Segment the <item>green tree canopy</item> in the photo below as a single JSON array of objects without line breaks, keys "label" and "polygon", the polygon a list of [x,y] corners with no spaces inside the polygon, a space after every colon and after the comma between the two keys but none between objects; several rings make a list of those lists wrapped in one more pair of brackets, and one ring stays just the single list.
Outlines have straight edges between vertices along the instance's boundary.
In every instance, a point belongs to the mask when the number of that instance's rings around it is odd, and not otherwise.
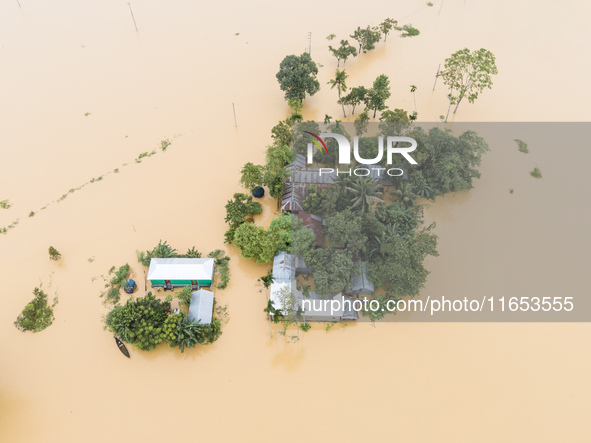
[{"label": "green tree canopy", "polygon": [[427,255],[438,256],[436,248],[437,242],[437,236],[429,232],[428,228],[411,236],[393,236],[380,245],[380,259],[370,262],[367,267],[368,277],[377,286],[381,286],[399,296],[413,296],[418,295],[429,273],[423,265],[423,261]]},{"label": "green tree canopy", "polygon": [[284,213],[278,217],[273,219],[269,227],[268,234],[271,240],[276,246],[276,250],[291,252],[292,232],[292,216],[288,213]]},{"label": "green tree canopy", "polygon": [[339,48],[333,48],[332,46],[328,46],[330,51],[337,60],[337,67],[339,67],[341,58],[346,64],[347,58],[351,56],[357,56],[357,51],[354,47],[350,45],[348,40],[341,40]]},{"label": "green tree canopy", "polygon": [[263,175],[264,171],[262,166],[247,162],[241,170],[241,177],[240,181],[243,186],[250,191],[257,186],[261,186],[263,183]]},{"label": "green tree canopy", "polygon": [[354,114],[355,108],[358,105],[365,102],[368,91],[364,86],[360,86],[358,87],[354,87],[350,89],[349,93],[341,98],[341,103],[348,106],[352,106],[352,114]]},{"label": "green tree canopy", "polygon": [[108,328],[118,337],[122,340],[133,345],[141,350],[152,350],[163,340],[162,328],[168,316],[168,312],[170,309],[170,303],[156,298],[150,293],[146,296],[135,299],[129,299],[124,306],[115,306],[113,310],[108,314],[105,321]]},{"label": "green tree canopy", "polygon": [[384,36],[384,41],[388,40],[387,39],[387,36],[393,28],[397,26],[397,21],[391,18],[386,18],[379,26],[379,28],[381,32]]},{"label": "green tree canopy", "polygon": [[320,89],[320,85],[316,77],[318,73],[318,68],[316,64],[308,53],[303,53],[301,56],[291,55],[286,56],[280,64],[280,68],[276,76],[282,91],[285,91],[285,100],[296,99],[301,102],[305,98],[306,94],[313,95]]},{"label": "green tree canopy", "polygon": [[347,92],[346,80],[348,75],[345,70],[341,70],[337,69],[335,73],[334,79],[329,80],[328,84],[330,84],[332,89],[337,88],[338,98],[338,103],[342,104],[341,105],[344,116],[345,118],[346,116],[344,105],[341,98],[341,93]]},{"label": "green tree canopy", "polygon": [[236,228],[245,222],[247,217],[253,215],[258,214],[262,212],[262,206],[257,202],[252,202],[252,196],[242,193],[234,193],[233,200],[229,200],[226,205],[226,215],[225,220],[229,225],[229,229],[226,233],[226,243],[232,243]]},{"label": "green tree canopy", "polygon": [[398,136],[405,135],[413,127],[407,111],[400,109],[395,109],[393,110],[384,110],[379,119],[381,123],[379,126],[380,132],[384,137],[391,136]]},{"label": "green tree canopy", "polygon": [[251,223],[243,223],[236,229],[234,239],[234,245],[241,249],[241,256],[245,258],[253,258],[256,263],[269,263],[273,258],[277,249],[277,245],[274,240],[263,227],[257,226]]},{"label": "green tree canopy", "polygon": [[359,54],[363,50],[364,53],[375,48],[375,44],[380,40],[381,36],[379,28],[373,28],[368,26],[364,29],[358,27],[350,37],[357,41],[359,45]]},{"label": "green tree canopy", "polygon": [[363,220],[362,215],[358,212],[354,212],[347,210],[327,215],[325,222],[325,228],[326,236],[331,245],[336,246],[343,246],[353,255],[365,252],[368,237],[363,232]]},{"label": "green tree canopy", "polygon": [[419,127],[408,134],[417,141],[416,159],[419,165],[412,166],[411,171],[420,170],[429,187],[439,194],[444,194],[448,192],[456,192],[472,188],[473,178],[480,178],[480,172],[475,168],[481,164],[481,156],[489,150],[487,143],[473,131],[467,131],[456,138],[451,132],[435,128],[426,133]]},{"label": "green tree canopy", "polygon": [[269,169],[273,171],[277,171],[283,169],[285,165],[291,162],[291,147],[287,144],[281,144],[277,143],[267,147],[266,154],[266,164]]},{"label": "green tree canopy", "polygon": [[14,323],[17,329],[23,332],[28,331],[35,332],[39,332],[50,326],[54,320],[54,316],[52,306],[49,306],[47,296],[41,288],[36,287],[33,291],[34,297],[25,307]]},{"label": "green tree canopy", "polygon": [[449,97],[450,101],[450,105],[455,103],[454,115],[455,114],[463,98],[467,96],[469,103],[473,103],[483,91],[486,88],[491,89],[492,85],[492,76],[498,73],[494,55],[489,51],[483,48],[473,51],[465,48],[456,52],[449,57],[445,61],[444,69],[438,75],[448,87],[450,91]]},{"label": "green tree canopy", "polygon": [[311,254],[311,258],[307,264],[313,266],[313,276],[316,292],[321,295],[326,294],[331,291],[339,292],[350,287],[351,279],[351,270],[353,267],[353,262],[350,252],[344,250],[329,247],[317,249]]},{"label": "green tree canopy", "polygon": [[375,118],[377,111],[381,111],[387,108],[386,101],[391,95],[390,88],[390,82],[388,76],[382,74],[375,79],[373,83],[373,87],[368,91],[365,103],[367,108],[374,111],[373,118]]}]

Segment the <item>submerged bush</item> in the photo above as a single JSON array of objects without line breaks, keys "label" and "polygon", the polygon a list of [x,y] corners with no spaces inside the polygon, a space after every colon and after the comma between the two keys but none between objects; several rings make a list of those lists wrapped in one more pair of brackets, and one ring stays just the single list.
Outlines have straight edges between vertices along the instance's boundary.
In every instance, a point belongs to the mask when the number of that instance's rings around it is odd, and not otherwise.
[{"label": "submerged bush", "polygon": [[220,277],[221,282],[217,284],[217,289],[225,289],[230,281],[230,276],[229,265],[230,257],[226,256],[224,251],[218,249],[213,251],[208,254],[208,257],[215,259],[214,266],[215,264],[215,271]]},{"label": "submerged bush", "polygon": [[49,255],[51,260],[56,261],[60,259],[61,258],[61,254],[57,249],[52,246],[50,246],[48,250]]},{"label": "submerged bush", "polygon": [[[125,264],[116,271],[114,265],[109,271],[109,275],[113,274],[114,275],[109,282],[110,286],[109,290],[105,293],[101,294],[101,297],[105,297],[107,303],[110,302],[114,304],[119,302],[120,298],[120,291],[124,285],[130,274],[130,268],[129,264]],[[92,262],[90,258],[88,261]]]},{"label": "submerged bush", "polygon": [[17,328],[18,329],[23,332],[27,331],[36,332],[42,331],[51,325],[54,319],[53,307],[48,305],[48,297],[41,289],[36,287],[33,292],[35,296],[33,300],[27,304],[14,323]]},{"label": "submerged bush", "polygon": [[523,153],[529,153],[528,147],[526,143],[519,139],[514,139],[514,140],[518,145],[518,150]]},{"label": "submerged bush", "polygon": [[146,266],[150,265],[151,258],[172,258],[179,257],[177,250],[172,248],[165,240],[163,244],[161,239],[157,245],[151,251],[139,252],[138,250],[137,257],[139,262]]}]

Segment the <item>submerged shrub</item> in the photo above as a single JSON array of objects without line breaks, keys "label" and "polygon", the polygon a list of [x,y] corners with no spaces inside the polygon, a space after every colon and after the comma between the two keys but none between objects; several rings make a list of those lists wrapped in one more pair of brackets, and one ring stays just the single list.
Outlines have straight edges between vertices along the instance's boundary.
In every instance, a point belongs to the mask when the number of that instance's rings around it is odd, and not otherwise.
[{"label": "submerged shrub", "polygon": [[57,249],[52,246],[50,246],[48,250],[49,255],[51,260],[56,261],[60,259],[61,258],[61,254]]},{"label": "submerged shrub", "polygon": [[25,331],[38,332],[44,330],[52,324],[54,319],[53,308],[48,305],[48,297],[40,288],[36,287],[33,292],[35,296],[33,300],[27,304],[17,319],[14,324],[20,331],[25,332]]}]

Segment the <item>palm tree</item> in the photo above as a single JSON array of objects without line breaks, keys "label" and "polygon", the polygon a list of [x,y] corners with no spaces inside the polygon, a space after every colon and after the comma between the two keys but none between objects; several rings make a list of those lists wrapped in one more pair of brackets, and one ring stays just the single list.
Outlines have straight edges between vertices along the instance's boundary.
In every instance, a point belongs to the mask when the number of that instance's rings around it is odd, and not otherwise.
[{"label": "palm tree", "polygon": [[335,78],[326,83],[331,84],[331,89],[337,87],[338,97],[339,98],[338,102],[341,104],[344,116],[345,118],[346,116],[344,105],[341,99],[341,93],[347,92],[346,79],[348,78],[348,74],[343,70],[337,69],[335,73]]},{"label": "palm tree", "polygon": [[398,199],[405,208],[409,208],[414,206],[414,200],[419,196],[413,192],[412,187],[408,183],[404,183],[395,191],[393,193]]},{"label": "palm tree", "polygon": [[363,213],[367,213],[371,208],[373,203],[378,202],[383,202],[383,200],[375,196],[382,194],[377,191],[376,180],[364,177],[356,177],[345,189],[354,195],[352,202],[352,208],[360,208]]}]

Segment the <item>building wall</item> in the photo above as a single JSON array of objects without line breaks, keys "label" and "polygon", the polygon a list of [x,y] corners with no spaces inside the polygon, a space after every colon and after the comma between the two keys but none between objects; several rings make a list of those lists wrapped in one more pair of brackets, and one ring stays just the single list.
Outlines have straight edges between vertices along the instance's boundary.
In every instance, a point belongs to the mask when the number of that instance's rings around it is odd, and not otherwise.
[{"label": "building wall", "polygon": [[[170,283],[173,285],[183,286],[187,286],[191,285],[191,280],[170,280]],[[165,281],[163,280],[151,280],[150,282],[152,286],[163,286],[165,285]],[[212,281],[210,280],[197,280],[197,284],[203,286],[207,286],[211,285]]]}]

